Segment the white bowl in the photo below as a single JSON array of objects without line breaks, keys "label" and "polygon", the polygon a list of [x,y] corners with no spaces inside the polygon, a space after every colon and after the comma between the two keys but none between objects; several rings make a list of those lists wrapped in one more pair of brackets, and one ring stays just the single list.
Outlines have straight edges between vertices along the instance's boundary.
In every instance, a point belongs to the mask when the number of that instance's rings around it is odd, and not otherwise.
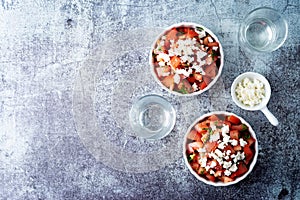
[{"label": "white bowl", "polygon": [[[277,126],[279,123],[275,116],[268,110],[267,105],[270,99],[271,93],[271,89],[270,85],[268,81],[265,77],[260,74],[253,72],[246,72],[236,77],[232,84],[231,89],[231,95],[234,102],[241,108],[247,110],[254,111],[259,110],[263,112],[272,125]],[[265,94],[265,96],[260,103],[252,107],[248,106],[244,104],[240,101],[238,99],[235,91],[237,86],[241,81],[245,79],[245,78],[256,79],[260,81],[264,86]]]},{"label": "white bowl", "polygon": [[[187,22],[183,22],[181,23],[175,24],[165,29],[155,40],[152,45],[149,56],[149,63],[151,67],[151,72],[153,76],[157,83],[163,87],[164,89],[173,94],[181,96],[191,96],[200,94],[206,91],[212,87],[215,83],[221,74],[223,68],[224,60],[224,55],[222,46],[216,35],[210,30],[204,26],[199,24]],[[185,94],[175,91],[171,90],[163,84],[162,83],[157,76],[155,69],[153,55],[153,51],[156,47],[156,44],[159,39],[169,31],[173,28],[178,28],[180,27],[187,27],[196,29],[196,28],[200,27],[201,28],[213,38],[215,42],[218,42],[219,46],[218,45],[219,58],[219,62],[218,71],[216,75],[212,80],[204,89],[200,90],[190,93]]]},{"label": "white bowl", "polygon": [[[190,172],[199,180],[207,184],[215,186],[227,186],[235,184],[239,182],[248,176],[253,169],[256,163],[258,155],[258,144],[257,139],[255,133],[249,123],[248,123],[242,118],[233,113],[228,112],[224,111],[215,111],[217,112],[213,112],[205,114],[195,120],[189,128],[184,137],[183,148],[183,154],[185,163],[187,166]],[[241,176],[236,178],[235,179],[234,181],[225,183],[220,181],[218,182],[214,182],[207,179],[197,174],[192,168],[188,160],[187,155],[187,150],[186,146],[188,141],[187,137],[190,132],[197,123],[214,114],[219,115],[227,115],[225,116],[233,115],[237,117],[241,120],[241,123],[245,124],[248,128],[249,131],[251,135],[255,140],[254,146],[255,152],[253,156],[253,158],[247,172]]]}]

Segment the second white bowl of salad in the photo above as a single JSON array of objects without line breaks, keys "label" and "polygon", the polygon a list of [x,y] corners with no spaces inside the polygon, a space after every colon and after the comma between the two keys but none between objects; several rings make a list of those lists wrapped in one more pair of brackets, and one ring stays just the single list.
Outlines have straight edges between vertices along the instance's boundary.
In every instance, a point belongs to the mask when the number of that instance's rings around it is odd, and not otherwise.
[{"label": "second white bowl of salad", "polygon": [[199,180],[207,184],[215,186],[226,186],[235,184],[247,177],[254,167],[257,160],[258,152],[258,145],[255,133],[249,124],[242,118],[232,113],[222,111],[205,114],[193,122],[187,132],[184,139],[183,152],[185,163],[192,174]]}]

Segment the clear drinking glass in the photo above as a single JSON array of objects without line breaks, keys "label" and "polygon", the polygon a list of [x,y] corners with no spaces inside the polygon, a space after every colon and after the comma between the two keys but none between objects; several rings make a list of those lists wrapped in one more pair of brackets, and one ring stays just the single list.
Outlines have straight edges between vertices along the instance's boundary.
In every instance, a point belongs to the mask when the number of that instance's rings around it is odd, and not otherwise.
[{"label": "clear drinking glass", "polygon": [[175,125],[176,115],[175,109],[173,107],[168,101],[159,95],[151,94],[152,95],[147,95],[140,98],[133,104],[129,114],[129,120],[131,125],[137,136],[147,139],[159,139],[164,137],[170,133]]},{"label": "clear drinking glass", "polygon": [[239,29],[239,41],[242,46],[247,49],[254,52],[271,52],[279,48],[285,41],[287,37],[288,31],[288,26],[286,21],[282,15],[277,11],[271,8],[265,7],[262,7],[255,9],[248,14],[242,22]]}]

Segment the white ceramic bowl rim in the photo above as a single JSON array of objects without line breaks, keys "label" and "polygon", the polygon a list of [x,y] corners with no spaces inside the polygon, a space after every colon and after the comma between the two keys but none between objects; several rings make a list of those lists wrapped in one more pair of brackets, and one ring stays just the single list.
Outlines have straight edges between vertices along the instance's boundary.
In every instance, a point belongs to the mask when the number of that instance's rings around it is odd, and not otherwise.
[{"label": "white ceramic bowl rim", "polygon": [[[190,172],[199,180],[207,184],[215,186],[227,186],[235,184],[239,182],[248,176],[248,175],[253,169],[256,163],[258,155],[258,143],[255,132],[254,131],[248,122],[247,122],[241,117],[233,113],[228,112],[224,111],[214,111],[216,112],[211,112],[203,115],[195,120],[188,129],[184,137],[183,150],[183,154],[185,163],[187,166]],[[226,183],[220,182],[213,182],[206,179],[200,176],[193,170],[188,161],[186,154],[186,150],[187,136],[191,130],[197,122],[202,120],[207,117],[208,117],[215,114],[218,115],[222,114],[227,116],[232,115],[236,116],[240,119],[242,123],[246,124],[249,129],[249,131],[253,138],[256,140],[255,145],[255,153],[252,161],[247,172],[243,175],[235,179],[234,181]]]},{"label": "white ceramic bowl rim", "polygon": [[[150,51],[149,58],[149,63],[151,67],[151,72],[156,81],[157,82],[158,82],[160,86],[167,90],[169,92],[176,95],[181,96],[192,96],[200,94],[206,91],[212,87],[218,79],[220,76],[222,72],[224,63],[224,55],[222,46],[218,38],[211,30],[200,24],[189,22],[183,22],[175,24],[174,24],[164,29],[164,31],[156,37],[156,38],[152,44]],[[184,94],[177,92],[172,91],[161,83],[161,82],[158,78],[154,70],[153,62],[152,57],[152,52],[156,44],[156,41],[168,31],[175,27],[182,27],[180,26],[195,27],[200,27],[202,28],[208,33],[219,43],[220,59],[220,64],[218,72],[216,76],[207,86],[204,90],[201,90],[196,92],[185,94]]]},{"label": "white ceramic bowl rim", "polygon": [[[231,89],[231,95],[233,100],[237,105],[243,109],[248,110],[260,110],[265,107],[268,103],[271,95],[271,89],[270,85],[268,81],[263,75],[253,72],[246,72],[236,77],[232,84]],[[264,84],[265,88],[265,97],[260,104],[256,105],[252,107],[247,106],[243,104],[237,98],[235,91],[235,89],[238,83],[242,81],[242,80],[247,77],[251,79],[255,78],[262,82]]]}]

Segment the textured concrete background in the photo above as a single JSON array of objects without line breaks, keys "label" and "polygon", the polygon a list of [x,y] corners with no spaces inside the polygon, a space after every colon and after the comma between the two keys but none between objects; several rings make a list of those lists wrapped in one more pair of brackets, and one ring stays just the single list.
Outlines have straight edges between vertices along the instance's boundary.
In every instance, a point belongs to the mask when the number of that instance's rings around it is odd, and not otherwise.
[{"label": "textured concrete background", "polygon": [[[300,6],[298,0],[272,0],[268,1],[254,0],[212,0],[208,1],[194,0],[181,1],[151,0],[146,2],[125,0],[113,1],[51,0],[0,0],[0,7],[0,194],[0,199],[300,199],[300,156],[299,152],[300,108],[299,100],[300,96],[299,71],[300,62]],[[222,101],[226,109],[242,116],[252,125],[257,135],[260,151],[256,167],[246,179],[236,185],[224,188],[218,188],[206,185],[196,180],[188,171],[181,156],[166,158],[167,162],[140,173],[132,172],[116,165],[123,162],[110,162],[110,149],[105,152],[95,152],[85,143],[78,117],[82,117],[82,121],[87,120],[88,116],[78,115],[74,106],[77,99],[75,92],[78,74],[92,56],[101,50],[102,60],[113,53],[135,52],[140,59],[139,63],[146,62],[149,48],[148,39],[157,30],[182,21],[196,22],[207,26],[218,36],[223,45],[225,56],[225,63],[219,88],[223,88]],[[237,41],[237,31],[239,23],[247,12],[259,6],[267,6],[275,8],[286,16],[289,26],[289,33],[286,43],[278,50],[269,54],[257,55],[249,55],[240,48]],[[245,71],[253,71],[263,74],[269,81],[273,92],[268,107],[280,121],[279,127],[273,127],[264,117],[262,113],[243,111],[233,104],[229,95],[230,85],[236,76]],[[220,108],[212,93],[207,92],[200,97],[189,100],[183,99],[186,103],[198,100],[205,106],[200,112],[206,112]],[[128,65],[124,60],[133,58],[125,54],[114,62],[112,69],[119,65]],[[121,39],[120,49],[111,40],[128,33],[126,41]],[[140,38],[143,44],[137,51],[121,48],[139,44]],[[98,82],[97,88],[108,82],[109,74]],[[155,144],[147,144],[146,155],[155,149]],[[137,148],[141,141],[125,140]],[[104,134],[112,130],[104,123],[102,129]],[[156,145],[163,145],[173,139],[170,135],[170,140],[162,140]],[[181,104],[178,99],[168,96],[177,105]],[[186,126],[175,130],[181,135]],[[104,63],[100,60],[95,60],[97,67]],[[98,111],[98,118],[107,118]],[[144,38],[140,33],[142,29],[145,34]],[[206,96],[211,101],[205,101]]]}]

